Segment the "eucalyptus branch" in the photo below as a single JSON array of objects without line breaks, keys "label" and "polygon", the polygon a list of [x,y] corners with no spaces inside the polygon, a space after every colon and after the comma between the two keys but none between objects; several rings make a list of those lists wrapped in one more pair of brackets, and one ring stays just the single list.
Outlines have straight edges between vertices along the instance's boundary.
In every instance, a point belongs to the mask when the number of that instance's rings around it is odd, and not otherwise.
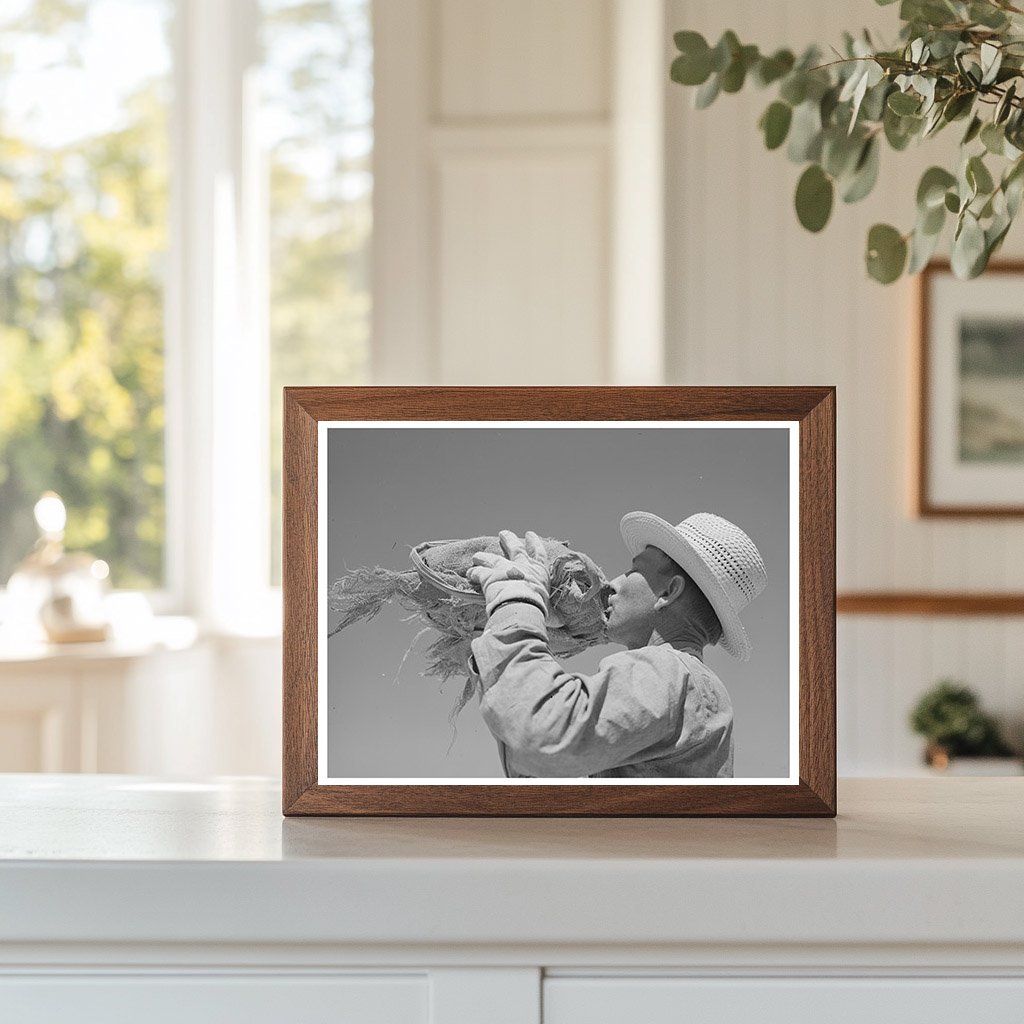
[{"label": "eucalyptus branch", "polygon": [[[836,59],[821,63],[819,48],[811,47],[799,60],[787,49],[767,56],[727,31],[713,48],[698,32],[682,31],[674,36],[679,53],[672,65],[671,76],[679,84],[697,87],[696,106],[709,107],[721,93],[736,93],[750,81],[777,92],[758,122],[768,150],[784,147],[789,160],[805,166],[796,187],[795,208],[800,223],[811,232],[821,231],[829,221],[837,193],[847,203],[860,201],[872,191],[880,173],[879,152],[884,143],[898,152],[961,119],[967,127],[960,144],[962,158],[955,170],[931,166],[920,179],[915,204],[915,224],[909,232],[878,223],[867,233],[866,268],[874,279],[886,284],[925,267],[950,219],[955,221],[951,266],[961,278],[981,274],[1024,202],[1024,69],[1018,66],[1024,54],[1024,39],[1007,14],[1024,15],[1024,11],[1009,0],[992,0],[991,13],[977,12],[986,24],[957,17],[963,8],[949,0],[902,0],[900,42],[890,50],[877,49],[866,32],[860,41],[846,34],[845,54],[833,47]],[[932,24],[937,12],[953,15],[949,21]],[[995,109],[982,119],[979,104]],[[984,149],[971,154],[976,139]]]}]

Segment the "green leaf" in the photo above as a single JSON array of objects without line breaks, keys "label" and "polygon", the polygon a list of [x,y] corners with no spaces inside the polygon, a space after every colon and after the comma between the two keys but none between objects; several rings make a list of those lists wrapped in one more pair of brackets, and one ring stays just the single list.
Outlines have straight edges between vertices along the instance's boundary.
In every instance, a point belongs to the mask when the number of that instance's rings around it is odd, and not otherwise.
[{"label": "green leaf", "polygon": [[909,263],[906,270],[910,274],[916,274],[927,265],[934,253],[941,235],[941,231],[928,233],[920,225],[915,230],[911,239]]},{"label": "green leaf", "polygon": [[1005,14],[994,7],[989,3],[975,2],[970,4],[968,16],[971,22],[996,30],[1004,29],[1008,25],[1008,20]]},{"label": "green leaf", "polygon": [[779,94],[780,98],[795,108],[803,103],[807,95],[807,77],[805,73],[797,71],[792,73],[785,79],[780,87]]},{"label": "green leaf", "polygon": [[981,130],[980,135],[981,140],[988,152],[997,155],[1003,155],[1005,143],[1005,134],[1004,129],[999,125],[991,122],[984,125]]},{"label": "green leaf", "polygon": [[981,82],[982,86],[989,86],[995,82],[1002,63],[1002,49],[991,42],[986,40],[980,47],[980,58],[983,75]]},{"label": "green leaf", "polygon": [[984,123],[975,115],[972,119],[961,141],[961,146],[966,146],[978,136]]},{"label": "green leaf", "polygon": [[865,137],[862,131],[858,136],[850,137],[838,125],[824,129],[821,159],[821,163],[827,174],[837,179],[842,177],[853,170],[861,155],[865,144]]},{"label": "green leaf", "polygon": [[958,194],[955,192],[947,192],[944,199],[944,205],[948,212],[958,214],[960,209],[961,204]]},{"label": "green leaf", "polygon": [[1002,189],[1007,201],[1007,210],[1011,220],[1015,218],[1020,208],[1021,200],[1024,195],[1024,156],[1022,156],[1004,173],[1002,181]]},{"label": "green leaf", "polygon": [[716,74],[712,74],[706,82],[697,89],[694,98],[694,105],[696,109],[705,109],[711,105],[720,93],[720,76]]},{"label": "green leaf", "polygon": [[994,188],[994,183],[991,175],[980,156],[973,156],[968,161],[966,172],[967,181],[977,193],[986,195],[992,192]]},{"label": "green leaf", "polygon": [[813,101],[806,101],[794,110],[788,138],[787,155],[792,162],[797,163],[816,160],[820,157],[822,149],[822,129],[819,104]]},{"label": "green leaf", "polygon": [[782,48],[770,56],[763,57],[753,68],[753,76],[757,84],[763,87],[784,77],[791,71],[795,63],[795,58],[792,52]]},{"label": "green leaf", "polygon": [[674,41],[681,55],[672,62],[670,76],[672,80],[684,85],[692,86],[704,83],[711,73],[711,51],[705,38],[699,33],[691,31],[681,31],[674,34]]},{"label": "green leaf", "polygon": [[969,211],[965,211],[953,243],[951,257],[951,264],[954,274],[962,280],[975,277],[983,269],[986,258],[986,245],[985,234],[978,221]]},{"label": "green leaf", "polygon": [[871,137],[864,145],[852,177],[843,190],[842,195],[843,201],[847,203],[855,203],[868,195],[874,187],[877,181],[879,170],[879,145],[876,137]]},{"label": "green leaf", "polygon": [[940,234],[944,225],[947,211],[945,203],[944,202],[925,211],[919,209],[917,230],[927,235],[936,235]]},{"label": "green leaf", "polygon": [[957,181],[956,177],[944,168],[934,166],[927,169],[922,176],[919,183],[916,199],[919,210],[926,212],[936,207],[944,205],[946,193]]},{"label": "green leaf", "polygon": [[685,86],[695,86],[704,83],[711,73],[709,56],[706,54],[703,59],[682,55],[673,60],[670,69],[670,77],[672,81]]},{"label": "green leaf", "polygon": [[735,54],[731,63],[721,74],[721,87],[723,92],[734,93],[742,89],[748,71],[758,59],[759,55],[757,47],[751,46],[744,46]]},{"label": "green leaf", "polygon": [[887,97],[895,90],[892,84],[888,79],[883,79],[873,86],[869,87],[862,104],[860,114],[860,121],[878,122],[882,119],[886,106]]},{"label": "green leaf", "polygon": [[832,182],[819,165],[811,164],[803,173],[798,182],[795,197],[795,205],[798,218],[804,228],[812,232],[817,232],[823,229],[828,221],[832,210],[834,190]]},{"label": "green leaf", "polygon": [[875,280],[883,284],[888,284],[898,279],[902,273],[907,260],[907,245],[905,240],[897,229],[887,224],[876,224],[869,230],[867,242],[866,265],[869,275]]},{"label": "green leaf", "polygon": [[924,122],[922,117],[901,117],[887,109],[883,115],[883,126],[886,139],[891,147],[898,152],[905,149],[911,140],[920,130]]},{"label": "green leaf", "polygon": [[1000,124],[1006,121],[1012,110],[1012,103],[1016,94],[1016,83],[1012,82],[1007,88],[998,103],[995,111],[993,119],[996,124]]},{"label": "green leaf", "polygon": [[779,148],[785,140],[788,133],[792,119],[792,108],[780,101],[774,101],[766,110],[762,116],[760,126],[764,133],[766,149],[771,150]]},{"label": "green leaf", "polygon": [[726,30],[721,37],[711,53],[711,63],[713,71],[720,74],[730,66],[735,56],[742,48],[738,38],[733,30]]},{"label": "green leaf", "polygon": [[895,114],[900,116],[911,115],[917,113],[920,107],[920,98],[911,93],[905,93],[896,91],[890,94],[887,101],[889,109]]},{"label": "green leaf", "polygon": [[976,99],[976,94],[971,91],[952,95],[945,103],[943,109],[943,117],[948,122],[959,119],[967,115],[972,109]]}]

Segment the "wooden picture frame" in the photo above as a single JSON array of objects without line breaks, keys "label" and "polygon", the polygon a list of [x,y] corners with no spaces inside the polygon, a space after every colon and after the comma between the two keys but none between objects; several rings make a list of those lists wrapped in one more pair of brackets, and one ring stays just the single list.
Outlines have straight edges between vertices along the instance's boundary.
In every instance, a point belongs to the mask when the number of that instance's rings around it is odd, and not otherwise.
[{"label": "wooden picture frame", "polygon": [[[832,816],[836,814],[835,579],[835,389],[830,387],[546,387],[542,388],[410,387],[306,387],[284,389],[283,601],[284,605],[283,718],[283,812],[288,815],[409,816]],[[743,447],[764,438],[786,446],[781,486],[786,488],[785,554],[768,566],[788,587],[761,613],[764,623],[785,621],[787,723],[786,779],[626,779],[476,778],[465,782],[331,776],[327,755],[330,736],[327,715],[346,715],[329,704],[352,683],[348,663],[331,667],[340,690],[328,691],[326,679],[328,505],[347,511],[360,479],[329,482],[328,457],[333,450],[349,458],[364,436],[396,444],[431,428],[463,428],[463,437],[478,437],[485,446],[515,426],[530,428],[529,437],[547,444],[594,441],[697,446],[714,444],[715,458],[706,460],[721,476],[722,494],[729,490],[731,474],[773,481],[779,476]],[[699,504],[676,517],[699,511],[704,485],[695,470],[685,493]],[[641,467],[655,479],[674,482],[686,467]],[[643,495],[609,499],[611,510],[644,505]],[[601,521],[622,545],[609,512]],[[756,715],[744,723],[749,736],[757,735]],[[511,524],[499,522],[485,526],[494,533]],[[751,516],[758,502],[744,499]],[[564,441],[555,429],[570,430]]]},{"label": "wooden picture frame", "polygon": [[1024,316],[1019,299],[1024,282],[1024,262],[994,261],[977,280],[959,281],[946,261],[935,261],[925,268],[918,280],[917,395],[914,489],[914,510],[919,517],[992,518],[1024,516],[1024,400],[1024,371],[1010,376],[999,360],[1019,363],[1024,345]]}]

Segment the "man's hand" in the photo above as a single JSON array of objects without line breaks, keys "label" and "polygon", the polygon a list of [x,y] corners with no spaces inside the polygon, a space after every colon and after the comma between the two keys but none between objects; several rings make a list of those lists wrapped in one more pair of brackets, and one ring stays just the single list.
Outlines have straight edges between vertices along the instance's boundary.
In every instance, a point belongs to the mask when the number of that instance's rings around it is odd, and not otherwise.
[{"label": "man's hand", "polygon": [[483,591],[488,617],[499,604],[511,601],[526,601],[540,608],[546,617],[550,614],[549,575],[544,541],[534,532],[528,531],[523,540],[511,531],[504,530],[499,533],[499,540],[505,557],[487,552],[479,552],[473,556],[474,566],[467,575]]}]

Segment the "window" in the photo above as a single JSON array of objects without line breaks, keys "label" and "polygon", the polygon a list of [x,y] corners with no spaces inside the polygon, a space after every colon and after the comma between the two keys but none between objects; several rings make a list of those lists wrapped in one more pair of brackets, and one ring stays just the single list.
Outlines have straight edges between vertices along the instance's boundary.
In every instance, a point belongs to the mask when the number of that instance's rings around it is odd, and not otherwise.
[{"label": "window", "polygon": [[14,0],[0,14],[0,511],[0,584],[36,540],[32,509],[43,490],[58,490],[69,508],[67,546],[89,550],[108,561],[115,586],[158,589],[164,582],[165,519],[163,269],[168,233],[168,120],[171,82],[170,3],[165,0],[86,0],[76,5]]},{"label": "window", "polygon": [[367,383],[370,316],[370,278],[369,269],[372,205],[372,45],[369,0],[331,0],[314,4],[298,0],[262,0],[262,128],[269,161],[270,363],[271,566],[275,583],[279,581],[281,484],[281,388],[286,385]]},{"label": "window", "polygon": [[58,490],[68,506],[67,547],[88,550],[109,562],[115,587],[169,592],[169,606],[230,629],[270,628],[255,606],[272,607],[280,557],[280,390],[284,384],[363,383],[368,374],[372,176],[372,41],[369,0],[8,0],[0,14],[0,522],[0,587],[35,540],[32,506],[45,489]]}]

